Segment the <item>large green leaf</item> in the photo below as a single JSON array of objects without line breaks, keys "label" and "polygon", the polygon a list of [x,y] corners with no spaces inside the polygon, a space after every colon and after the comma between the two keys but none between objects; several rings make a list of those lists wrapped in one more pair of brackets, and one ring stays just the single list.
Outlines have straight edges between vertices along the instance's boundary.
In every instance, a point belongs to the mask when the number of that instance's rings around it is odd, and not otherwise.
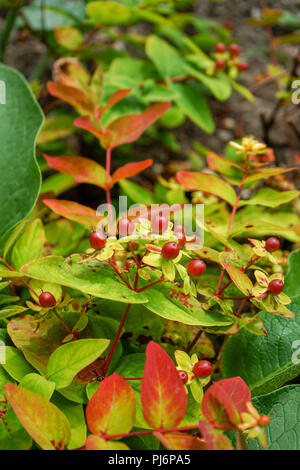
[{"label": "large green leaf", "polygon": [[84,446],[86,440],[87,428],[86,424],[82,405],[75,403],[71,402],[59,394],[55,392],[51,401],[56,406],[62,411],[67,418],[70,424],[71,430],[71,438],[67,449],[76,449],[80,448]]},{"label": "large green leaf", "polygon": [[148,301],[143,293],[138,294],[125,286],[118,278],[113,269],[106,264],[96,260],[86,263],[82,263],[82,257],[79,255],[73,255],[66,259],[59,256],[51,256],[38,259],[31,262],[23,266],[21,270],[22,272],[35,279],[56,283],[76,289],[96,297],[105,298],[127,303],[144,303]]},{"label": "large green leaf", "polygon": [[238,206],[249,205],[260,205],[268,207],[274,208],[282,204],[286,204],[293,200],[299,196],[299,191],[294,190],[290,191],[281,191],[283,192],[276,191],[271,188],[262,188],[252,197],[248,200],[241,200]]},{"label": "large green leaf", "polygon": [[177,288],[171,283],[164,283],[146,289],[144,292],[148,299],[148,303],[144,305],[146,308],[160,316],[167,319],[176,321],[190,325],[197,325],[205,327],[221,326],[230,325],[232,320],[221,314],[211,312],[207,312],[201,309],[199,302],[193,297],[189,295],[184,295],[181,290]]},{"label": "large green leaf", "polygon": [[93,1],[88,3],[87,8],[87,12],[90,18],[98,24],[103,25],[115,25],[126,22],[130,19],[132,14],[131,9],[115,1],[105,1],[107,2],[99,1]]},{"label": "large green leaf", "polygon": [[[261,414],[265,414],[270,416],[270,424],[266,429],[268,445],[267,450],[300,450],[300,385],[289,385],[269,394],[260,396],[253,400],[253,404]],[[263,450],[257,439],[249,441],[249,449],[253,450],[258,449]]]},{"label": "large green leaf", "polygon": [[297,251],[292,252],[289,258],[289,269],[287,274],[285,278],[285,293],[293,299],[300,295],[299,273],[300,269],[300,250],[295,250]]},{"label": "large green leaf", "polygon": [[258,336],[251,333],[244,329],[229,339],[224,348],[222,365],[224,377],[230,377],[239,376],[243,378],[251,389],[252,396],[270,392],[296,377],[300,374],[300,360],[297,359],[297,342],[300,338],[300,300],[292,303],[290,308],[295,315],[294,319],[289,319],[276,316],[266,312],[261,313],[260,317],[263,322],[267,332],[268,336]]},{"label": "large green leaf", "polygon": [[0,156],[0,198],[1,202],[0,211],[0,239],[12,228],[29,214],[35,203],[39,192],[41,181],[40,172],[35,157],[35,141],[43,122],[43,115],[40,108],[22,75],[18,72],[0,63],[0,80],[6,84],[6,104],[0,104],[0,133],[1,137]]},{"label": "large green leaf", "polygon": [[205,131],[208,133],[214,132],[215,127],[210,108],[204,96],[200,92],[190,85],[182,83],[174,83],[170,86],[177,92],[177,97],[175,100],[180,109],[194,122]]},{"label": "large green leaf", "polygon": [[45,233],[41,219],[36,219],[29,224],[26,228],[24,232],[21,236],[17,241],[13,249],[12,254],[12,263],[13,267],[17,270],[24,264],[28,262],[37,258],[41,257],[43,248],[46,241]]},{"label": "large green leaf", "polygon": [[109,340],[105,339],[81,339],[64,344],[55,350],[53,354],[50,357],[47,367],[47,376],[50,380],[55,382],[57,389],[68,387],[77,373],[96,360],[107,348],[109,344]]},{"label": "large green leaf", "polygon": [[186,71],[185,68],[186,64],[184,60],[180,56],[174,47],[164,40],[154,35],[148,37],[146,44],[146,52],[148,56],[153,62],[157,69],[160,73],[162,77],[174,77],[179,76],[186,75]]}]

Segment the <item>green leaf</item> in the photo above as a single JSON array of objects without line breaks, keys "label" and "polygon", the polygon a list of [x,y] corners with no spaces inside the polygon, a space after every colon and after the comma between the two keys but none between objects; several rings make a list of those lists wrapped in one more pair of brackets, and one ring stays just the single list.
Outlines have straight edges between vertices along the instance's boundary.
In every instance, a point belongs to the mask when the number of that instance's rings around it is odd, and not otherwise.
[{"label": "green leaf", "polygon": [[289,267],[288,272],[285,278],[285,288],[284,292],[291,298],[294,299],[300,296],[299,274],[300,270],[300,250],[296,250],[290,254],[289,259]]},{"label": "green leaf", "polygon": [[147,189],[133,182],[126,179],[123,179],[118,182],[121,188],[128,197],[134,202],[138,204],[141,204],[150,205],[157,202],[153,193]]},{"label": "green leaf", "polygon": [[40,219],[36,219],[27,226],[25,230],[17,241],[13,249],[12,254],[12,263],[13,267],[17,270],[26,263],[37,258],[41,257],[45,241],[46,241],[45,234],[42,222]]},{"label": "green leaf", "polygon": [[101,355],[109,345],[109,340],[105,339],[80,339],[63,345],[56,349],[50,357],[47,367],[47,376],[50,380],[55,382],[57,389],[64,388],[71,384],[72,381],[76,374],[100,357]]},{"label": "green leaf", "polygon": [[183,75],[187,75],[185,68],[186,64],[184,60],[180,56],[174,47],[164,40],[154,35],[152,35],[147,38],[146,43],[146,52],[147,56],[151,59],[163,78],[168,77],[174,77]]},{"label": "green leaf", "polygon": [[286,204],[290,202],[299,196],[299,191],[294,190],[290,191],[285,191],[281,192],[273,190],[272,188],[262,188],[253,196],[248,200],[241,200],[238,206],[253,205],[260,205],[273,208],[277,207],[282,204]]},{"label": "green leaf", "polygon": [[240,376],[245,380],[251,390],[252,396],[254,396],[273,391],[300,374],[300,361],[297,357],[297,347],[299,347],[297,342],[300,338],[300,301],[292,303],[290,308],[295,315],[294,319],[290,319],[280,317],[264,312],[259,315],[267,332],[267,337],[255,335],[244,329],[230,338],[225,345],[223,353],[222,366],[224,377],[229,377]]},{"label": "green leaf", "polygon": [[128,303],[145,303],[147,300],[143,293],[137,293],[127,288],[116,276],[114,270],[104,263],[97,262],[97,260],[86,263],[82,263],[82,257],[79,255],[73,255],[66,259],[59,256],[49,256],[35,260],[23,266],[21,270],[22,272],[35,279],[56,283],[73,288],[94,296],[118,301]]},{"label": "green leaf", "polygon": [[[268,445],[267,450],[300,450],[300,385],[291,385],[282,388],[272,393],[260,396],[253,400],[253,404],[261,414],[265,414],[270,416],[270,425],[266,428],[266,432]],[[257,440],[249,440],[248,445],[251,450],[263,449]]]},{"label": "green leaf", "polygon": [[195,123],[200,127],[207,133],[214,133],[215,127],[210,108],[204,96],[197,90],[190,85],[182,83],[173,83],[170,85],[173,90],[177,92],[177,97],[175,100],[180,109]]},{"label": "green leaf", "polygon": [[225,101],[230,97],[231,93],[231,85],[229,80],[227,76],[223,74],[216,77],[209,76],[205,74],[198,71],[189,65],[185,65],[185,74],[189,74],[205,85],[210,91],[214,97],[221,101]]},{"label": "green leaf", "polygon": [[62,450],[68,447],[70,439],[70,425],[66,417],[58,408],[41,396],[25,388],[11,384],[8,384],[4,387],[6,396],[18,418],[24,427],[31,436],[43,450]]},{"label": "green leaf", "polygon": [[8,306],[0,310],[0,320],[3,319],[5,319],[11,316],[17,315],[24,312],[24,311],[29,310],[25,307],[24,307],[16,305],[10,305],[12,306]]},{"label": "green leaf", "polygon": [[52,399],[53,404],[61,410],[68,420],[70,424],[71,430],[71,438],[68,447],[71,450],[80,448],[84,446],[86,440],[87,430],[84,413],[82,405],[75,403],[71,402],[59,394],[55,392]]},{"label": "green leaf", "polygon": [[126,22],[131,18],[132,13],[130,9],[124,5],[118,2],[112,1],[105,1],[107,2],[99,1],[93,1],[88,3],[87,8],[87,13],[90,18],[98,24],[103,25],[115,25]]},{"label": "green leaf", "polygon": [[1,136],[0,159],[0,198],[1,202],[0,215],[1,224],[0,229],[0,239],[12,228],[25,218],[33,208],[39,193],[41,180],[40,173],[35,157],[35,141],[43,122],[42,112],[24,78],[19,72],[0,63],[0,78],[6,85],[6,104],[0,104],[0,132]]},{"label": "green leaf", "polygon": [[184,295],[182,291],[172,284],[168,283],[164,283],[145,289],[144,292],[148,299],[148,303],[144,305],[146,308],[160,316],[167,319],[176,321],[190,325],[198,325],[206,327],[230,325],[233,321],[224,315],[212,312],[206,312],[202,310],[198,301],[193,297],[189,295]]},{"label": "green leaf", "polygon": [[254,100],[255,102],[255,98],[254,96],[249,89],[239,83],[234,80],[231,79],[230,82],[232,86],[238,93],[249,101],[253,102]]},{"label": "green leaf", "polygon": [[30,373],[34,373],[36,371],[27,362],[24,357],[21,351],[20,351],[14,347],[10,346],[0,346],[0,351],[1,357],[4,353],[5,361],[2,366],[10,376],[14,378],[15,380],[19,381],[26,375]]},{"label": "green leaf", "polygon": [[20,382],[20,386],[39,394],[48,400],[50,400],[53,393],[55,389],[55,383],[46,379],[42,376],[36,373],[30,373],[23,377]]}]

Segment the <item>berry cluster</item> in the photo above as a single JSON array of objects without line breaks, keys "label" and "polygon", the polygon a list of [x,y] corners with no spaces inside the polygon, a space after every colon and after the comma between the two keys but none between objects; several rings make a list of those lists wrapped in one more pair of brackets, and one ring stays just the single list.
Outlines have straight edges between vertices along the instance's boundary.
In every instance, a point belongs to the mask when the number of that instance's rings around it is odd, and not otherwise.
[{"label": "berry cluster", "polygon": [[235,67],[241,72],[247,71],[249,67],[248,62],[239,60],[239,56],[241,55],[241,51],[240,47],[236,44],[232,44],[227,48],[224,43],[221,42],[216,44],[215,49],[215,69],[225,69],[226,67],[230,68]]}]

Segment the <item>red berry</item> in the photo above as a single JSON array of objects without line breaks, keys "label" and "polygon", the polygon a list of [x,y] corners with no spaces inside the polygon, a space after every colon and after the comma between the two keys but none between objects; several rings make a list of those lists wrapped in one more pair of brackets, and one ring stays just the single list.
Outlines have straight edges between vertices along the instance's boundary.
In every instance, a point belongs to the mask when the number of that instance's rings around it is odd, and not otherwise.
[{"label": "red berry", "polygon": [[215,47],[215,50],[220,53],[221,53],[225,52],[226,48],[225,44],[220,42],[221,43],[217,43]]},{"label": "red berry", "polygon": [[161,234],[167,230],[168,228],[168,222],[169,224],[168,218],[162,215],[158,215],[154,216],[151,222],[151,224],[152,232]]},{"label": "red berry", "polygon": [[135,227],[133,222],[130,219],[126,218],[121,218],[118,223],[118,227],[119,235],[124,236],[128,236],[132,234],[134,230]]},{"label": "red berry", "polygon": [[229,47],[229,51],[232,55],[239,56],[241,54],[241,50],[239,46],[238,45],[233,43]]},{"label": "red berry", "polygon": [[188,264],[187,269],[187,271],[190,276],[194,278],[198,277],[204,273],[206,269],[206,265],[204,261],[200,260],[193,260]]},{"label": "red berry", "polygon": [[89,238],[90,240],[90,245],[95,249],[103,249],[106,243],[106,237],[103,233],[95,231],[91,233]]},{"label": "red berry", "polygon": [[268,288],[269,293],[273,295],[278,295],[283,291],[284,287],[284,283],[279,279],[274,279],[269,283]]},{"label": "red berry", "polygon": [[249,66],[248,62],[244,61],[240,61],[237,65],[239,71],[244,72],[242,71],[247,71],[249,67]]},{"label": "red berry", "polygon": [[223,68],[226,64],[225,60],[223,59],[217,59],[215,62],[216,69],[217,68]]},{"label": "red berry", "polygon": [[259,418],[259,422],[258,422],[261,427],[265,427],[269,425],[270,421],[270,419],[267,415],[263,415]]},{"label": "red berry", "polygon": [[212,365],[209,361],[205,360],[201,360],[196,363],[193,368],[193,372],[197,377],[201,378],[205,378],[211,375],[213,370]]},{"label": "red berry", "polygon": [[179,376],[183,383],[184,385],[188,380],[188,376],[187,372],[183,370],[179,370],[178,372]]},{"label": "red berry", "polygon": [[186,241],[186,237],[184,233],[180,232],[175,232],[175,236],[177,237],[178,241],[179,247],[183,247],[185,245]]},{"label": "red berry", "polygon": [[267,251],[271,252],[275,251],[279,248],[280,244],[279,240],[275,237],[271,237],[266,240],[266,247]]},{"label": "red berry", "polygon": [[174,227],[174,231],[175,235],[178,233],[183,233],[183,234],[185,233],[185,229],[183,225],[177,224],[179,225],[175,225]]},{"label": "red berry", "polygon": [[167,242],[167,243],[163,245],[161,253],[163,257],[164,258],[169,260],[174,259],[178,256],[180,251],[179,246],[176,242]]},{"label": "red berry", "polygon": [[56,300],[54,296],[49,292],[43,292],[39,297],[39,303],[41,307],[47,308],[54,307],[56,304]]}]

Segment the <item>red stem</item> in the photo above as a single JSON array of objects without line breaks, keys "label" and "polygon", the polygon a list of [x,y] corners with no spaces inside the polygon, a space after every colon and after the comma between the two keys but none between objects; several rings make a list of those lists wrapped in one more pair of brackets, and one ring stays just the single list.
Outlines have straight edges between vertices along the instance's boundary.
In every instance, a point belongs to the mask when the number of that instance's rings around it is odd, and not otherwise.
[{"label": "red stem", "polygon": [[[26,282],[24,278],[20,278],[20,279],[33,293],[37,298],[39,298],[39,294]],[[0,256],[0,260],[5,264],[10,271],[15,272],[16,272],[14,268],[7,263],[5,259]]]},{"label": "red stem", "polygon": [[102,377],[105,378],[107,373],[108,368],[109,366],[115,350],[119,339],[121,335],[124,325],[126,321],[131,304],[128,304],[126,308],[122,319],[120,323],[116,334],[111,347],[107,358],[105,362],[104,367],[102,371]]},{"label": "red stem", "polygon": [[152,434],[155,432],[164,433],[175,432],[188,431],[195,430],[199,430],[199,426],[188,426],[184,427],[175,428],[163,429],[152,430],[142,431],[138,431],[130,433],[126,433],[113,435],[101,435],[102,438],[106,440],[135,436],[143,435]]}]

